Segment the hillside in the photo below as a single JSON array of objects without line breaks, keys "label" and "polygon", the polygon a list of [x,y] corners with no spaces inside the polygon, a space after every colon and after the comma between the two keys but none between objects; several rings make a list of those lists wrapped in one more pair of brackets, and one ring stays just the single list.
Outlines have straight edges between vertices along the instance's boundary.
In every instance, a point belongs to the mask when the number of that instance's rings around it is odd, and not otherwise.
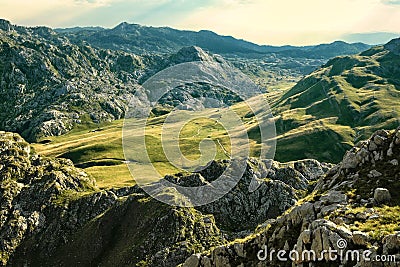
[{"label": "hillside", "polygon": [[273,111],[276,117],[276,125],[278,136],[278,149],[276,159],[283,161],[292,160],[300,158],[316,158],[320,160],[338,162],[346,150],[378,129],[394,129],[399,125],[400,109],[398,102],[400,95],[400,39],[395,39],[385,45],[372,48],[358,55],[337,57],[330,60],[324,65],[300,81],[273,104]]}]

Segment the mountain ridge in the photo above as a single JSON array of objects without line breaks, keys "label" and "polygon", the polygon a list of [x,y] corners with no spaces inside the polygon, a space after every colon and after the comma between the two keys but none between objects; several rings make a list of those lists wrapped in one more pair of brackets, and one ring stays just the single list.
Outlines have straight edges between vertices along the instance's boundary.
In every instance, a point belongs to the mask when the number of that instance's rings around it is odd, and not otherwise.
[{"label": "mountain ridge", "polygon": [[[333,54],[338,56],[337,51],[327,55],[318,52],[322,49],[319,45],[301,46],[284,45],[282,46],[260,45],[241,39],[237,39],[231,36],[224,36],[208,30],[193,31],[185,30],[179,30],[169,27],[160,27],[144,26],[137,24],[131,24],[123,22],[113,28],[103,28],[93,31],[91,27],[87,32],[84,27],[78,33],[74,27],[72,32],[68,32],[68,28],[60,29],[54,29],[65,34],[73,40],[82,41],[86,41],[94,45],[102,48],[119,49],[140,54],[147,52],[168,53],[176,51],[183,46],[198,46],[207,51],[214,53],[228,54],[239,53],[243,55],[248,54],[260,55],[272,53],[279,53],[287,55],[295,55],[299,57],[308,57],[314,53],[318,57],[328,58]],[[338,41],[328,44],[324,44],[325,48],[334,48],[340,44],[340,48],[344,54],[358,52],[367,49],[370,45],[355,43],[350,44],[343,41]],[[140,42],[135,42],[139,38],[147,38],[147,43],[154,44],[147,47],[147,50],[140,46]]]},{"label": "mountain ridge", "polygon": [[[335,163],[339,161],[344,152],[359,141],[366,138],[376,130],[383,128],[394,129],[400,124],[399,118],[400,110],[397,104],[400,96],[400,58],[398,52],[400,48],[400,39],[395,39],[384,46],[378,46],[365,51],[357,55],[334,57],[319,68],[299,81],[296,85],[284,93],[271,107],[277,116],[276,124],[281,150],[277,152],[277,159],[283,161],[296,159],[284,156],[285,148],[302,155],[300,157],[308,157],[317,158],[321,160],[334,159]],[[326,154],[314,154],[315,148],[322,145],[326,145]],[[308,146],[297,146],[301,142],[308,143]],[[321,140],[321,144],[313,142],[311,136],[316,140]]]}]

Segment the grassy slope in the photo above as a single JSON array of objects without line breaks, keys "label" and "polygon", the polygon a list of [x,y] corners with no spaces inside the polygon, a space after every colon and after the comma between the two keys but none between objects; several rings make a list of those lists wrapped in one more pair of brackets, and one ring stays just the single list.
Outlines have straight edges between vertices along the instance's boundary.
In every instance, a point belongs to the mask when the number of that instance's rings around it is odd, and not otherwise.
[{"label": "grassy slope", "polygon": [[[95,178],[100,188],[122,187],[133,185],[135,182],[130,173],[125,161],[122,145],[122,138],[123,120],[118,120],[111,123],[106,123],[98,125],[93,124],[89,124],[78,126],[68,134],[56,137],[48,137],[33,145],[37,153],[45,156],[69,158],[73,161],[75,165],[82,168],[89,174]],[[214,120],[201,118],[187,122],[181,130],[179,137],[179,143],[182,153],[189,159],[194,160],[200,157],[199,142],[205,139],[213,140],[216,145],[217,152],[216,159],[224,159],[228,158],[231,151],[231,147],[229,136],[220,123],[216,123]],[[151,118],[147,123],[146,134],[146,142],[148,154],[158,172],[162,175],[176,173],[178,170],[170,164],[163,151],[161,144],[161,133],[164,120],[166,116]],[[241,116],[247,127],[253,131],[257,132],[257,126],[253,117],[249,115],[249,110],[246,104],[240,103],[232,108]],[[254,140],[250,139],[251,155],[258,155],[260,144],[257,142],[260,134],[254,134]],[[213,112],[217,114],[215,110],[206,110],[205,113]]]},{"label": "grassy slope", "polygon": [[66,135],[55,137],[48,137],[43,141],[51,143],[43,144],[33,144],[34,149],[40,154],[53,157],[62,157],[71,159],[75,165],[82,167],[85,171],[96,179],[100,187],[121,187],[135,184],[125,163],[123,163],[124,159],[121,143],[122,143],[122,129],[123,121],[119,120],[114,122],[100,125],[96,125],[92,124],[78,127]]},{"label": "grassy slope", "polygon": [[339,57],[333,59],[316,71],[306,77],[295,86],[284,94],[273,106],[273,112],[277,118],[276,122],[278,141],[276,159],[282,161],[294,160],[306,157],[314,158],[325,161],[336,162],[340,161],[345,151],[357,142],[366,138],[377,129],[385,128],[390,129],[397,127],[399,122],[400,106],[398,102],[400,95],[400,57],[386,50],[382,47],[376,47],[358,55]]}]

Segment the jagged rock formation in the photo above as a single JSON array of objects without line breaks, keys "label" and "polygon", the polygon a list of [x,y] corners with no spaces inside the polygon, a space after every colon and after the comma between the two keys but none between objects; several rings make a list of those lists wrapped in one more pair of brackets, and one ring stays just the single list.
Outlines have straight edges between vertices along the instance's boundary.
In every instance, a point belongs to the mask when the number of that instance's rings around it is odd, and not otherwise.
[{"label": "jagged rock formation", "polygon": [[[305,160],[284,164],[269,160],[262,162],[255,159],[249,159],[244,174],[235,187],[227,194],[212,203],[197,207],[197,209],[206,214],[213,214],[219,227],[230,232],[236,232],[254,229],[257,225],[262,223],[268,219],[275,218],[296,203],[298,199],[303,197],[313,188],[311,183],[314,182],[330,169],[331,164],[320,163],[315,160]],[[197,186],[202,186],[218,178],[225,170],[230,163],[227,161],[213,161],[203,170],[197,174],[186,176],[179,175],[165,177],[170,181],[186,187]],[[256,187],[253,183],[257,183]]]},{"label": "jagged rock formation", "polygon": [[[378,255],[394,256],[397,263],[400,257],[400,237],[398,223],[400,214],[399,207],[400,171],[398,163],[400,159],[400,128],[392,132],[378,131],[368,140],[360,143],[346,154],[342,162],[330,170],[317,184],[314,191],[297,205],[283,215],[272,221],[268,221],[246,240],[233,242],[229,245],[215,248],[209,254],[192,256],[182,265],[191,267],[200,266],[397,266],[393,258],[388,262],[370,262],[368,258],[373,259]],[[269,250],[297,251],[301,256],[304,251],[313,250],[319,258],[323,250],[332,250],[341,251],[356,250],[360,251],[360,255],[367,250],[371,251],[366,259],[360,256],[360,260],[350,258],[330,257],[326,254],[318,261],[311,257],[299,257],[293,261],[279,261],[276,254],[270,258],[268,253],[265,260],[257,258],[259,251],[264,249],[265,244]],[[381,199],[382,195],[387,206],[382,205]],[[258,255],[265,256],[263,251]]]}]

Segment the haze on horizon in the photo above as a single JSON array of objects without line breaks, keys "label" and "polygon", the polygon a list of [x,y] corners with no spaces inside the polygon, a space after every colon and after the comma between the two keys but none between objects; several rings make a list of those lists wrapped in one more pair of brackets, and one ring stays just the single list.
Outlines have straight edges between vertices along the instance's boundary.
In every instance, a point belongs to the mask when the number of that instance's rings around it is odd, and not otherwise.
[{"label": "haze on horizon", "polygon": [[384,43],[393,38],[400,35],[400,0],[305,0],[299,1],[291,0],[157,0],[3,0],[0,3],[0,17],[9,20],[14,24],[29,26],[35,26],[42,25],[52,27],[99,26],[111,28],[123,21],[153,26],[167,26],[183,30],[211,30],[222,35],[229,35],[260,44],[279,45],[307,45],[331,42],[337,40],[352,42],[360,41],[372,44]]}]

